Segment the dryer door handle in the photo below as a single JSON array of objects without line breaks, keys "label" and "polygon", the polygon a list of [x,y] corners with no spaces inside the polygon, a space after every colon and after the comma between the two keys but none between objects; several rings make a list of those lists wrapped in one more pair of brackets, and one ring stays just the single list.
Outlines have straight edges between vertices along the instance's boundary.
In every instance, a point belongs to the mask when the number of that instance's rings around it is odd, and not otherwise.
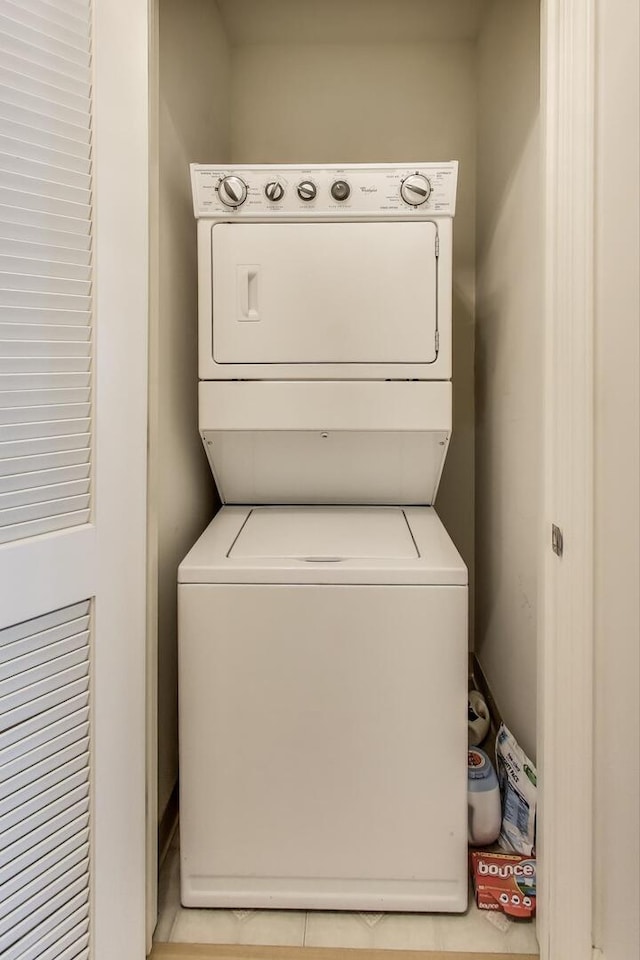
[{"label": "dryer door handle", "polygon": [[259,265],[245,265],[237,266],[237,274],[239,310],[238,321],[259,321],[260,317],[258,309],[258,291]]}]

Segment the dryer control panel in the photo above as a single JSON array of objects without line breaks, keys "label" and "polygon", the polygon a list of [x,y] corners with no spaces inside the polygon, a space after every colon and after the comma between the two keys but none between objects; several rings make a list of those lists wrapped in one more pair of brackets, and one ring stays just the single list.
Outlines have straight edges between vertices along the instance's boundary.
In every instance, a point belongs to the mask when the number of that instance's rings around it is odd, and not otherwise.
[{"label": "dryer control panel", "polygon": [[452,161],[444,163],[423,163],[360,165],[241,165],[231,166],[191,164],[194,211],[196,218],[229,219],[343,220],[368,219],[431,219],[435,217],[453,217],[455,212],[458,162]]}]

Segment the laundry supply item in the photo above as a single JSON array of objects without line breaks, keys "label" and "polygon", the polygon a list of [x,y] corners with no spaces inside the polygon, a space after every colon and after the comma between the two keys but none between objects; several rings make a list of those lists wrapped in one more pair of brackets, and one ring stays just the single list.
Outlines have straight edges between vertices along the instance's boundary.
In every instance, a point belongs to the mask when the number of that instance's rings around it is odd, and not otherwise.
[{"label": "laundry supply item", "polygon": [[536,859],[514,854],[497,853],[482,851],[472,851],[470,855],[470,864],[477,908],[481,910],[499,911],[515,919],[530,919],[535,915],[536,905]]},{"label": "laundry supply item", "polygon": [[498,838],[501,826],[501,810],[500,793],[497,776],[489,758],[483,750],[473,746],[468,752],[468,827],[469,843],[474,846],[491,844]]},{"label": "laundry supply item", "polygon": [[469,692],[468,701],[468,738],[469,746],[479,746],[485,738],[489,730],[490,724],[490,716],[489,709],[483,696],[478,690],[473,690]]},{"label": "laundry supply item", "polygon": [[496,742],[496,763],[502,799],[503,812],[499,843],[503,849],[529,856],[534,851],[537,795],[537,780],[536,769],[505,725],[501,723]]}]

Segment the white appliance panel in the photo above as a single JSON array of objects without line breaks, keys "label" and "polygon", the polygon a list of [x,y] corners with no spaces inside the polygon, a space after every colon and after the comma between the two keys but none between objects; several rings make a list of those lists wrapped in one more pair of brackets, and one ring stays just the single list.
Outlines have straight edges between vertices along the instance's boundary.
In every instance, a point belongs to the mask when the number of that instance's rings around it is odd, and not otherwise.
[{"label": "white appliance panel", "polygon": [[182,902],[187,906],[318,909],[463,911],[467,904],[466,716],[466,587],[451,587],[183,584],[179,585]]},{"label": "white appliance panel", "polygon": [[[468,573],[463,561],[434,509],[430,507],[297,506],[265,507],[226,505],[219,511],[180,565],[178,573],[179,583],[252,583],[423,585],[468,585]],[[405,526],[410,534],[412,547],[406,538]],[[252,520],[258,521],[252,532]]]},{"label": "white appliance panel", "polygon": [[228,554],[233,559],[295,558],[308,561],[334,561],[348,559],[415,559],[419,556],[406,515],[402,509],[394,507],[328,507],[306,506],[293,510],[288,507],[256,507],[251,510]]},{"label": "white appliance panel", "polygon": [[428,221],[407,223],[389,222],[363,223],[219,223],[212,226],[213,356],[217,364],[397,363],[433,363],[436,358],[437,305],[436,300],[436,223]]}]

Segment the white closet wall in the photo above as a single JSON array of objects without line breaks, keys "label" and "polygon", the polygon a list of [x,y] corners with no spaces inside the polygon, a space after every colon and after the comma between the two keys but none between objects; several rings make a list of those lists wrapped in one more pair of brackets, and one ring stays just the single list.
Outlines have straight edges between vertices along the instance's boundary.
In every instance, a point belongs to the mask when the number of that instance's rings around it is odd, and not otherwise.
[{"label": "white closet wall", "polygon": [[538,523],[541,482],[542,370],[542,288],[539,135],[539,0],[493,0],[487,11],[478,41],[477,288],[476,344],[477,417],[476,422],[476,652],[505,719],[531,758],[536,753],[536,623]]},{"label": "white closet wall", "polygon": [[150,378],[151,531],[152,567],[156,567],[158,623],[158,816],[162,819],[176,782],[178,769],[177,732],[177,701],[176,590],[177,566],[215,511],[214,487],[197,428],[197,299],[196,234],[190,193],[189,162],[228,158],[228,102],[229,48],[216,4],[205,0],[161,0],[159,62],[159,300],[156,319],[152,320],[152,366]]}]

